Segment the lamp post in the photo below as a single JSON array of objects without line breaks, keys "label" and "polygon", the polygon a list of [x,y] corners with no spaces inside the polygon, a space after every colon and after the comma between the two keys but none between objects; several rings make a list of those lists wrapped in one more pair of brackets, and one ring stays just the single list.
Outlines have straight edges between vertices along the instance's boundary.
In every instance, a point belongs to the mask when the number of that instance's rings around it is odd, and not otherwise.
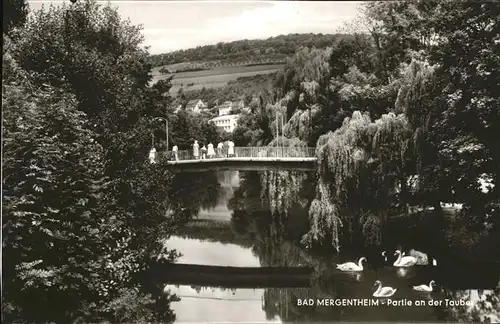
[{"label": "lamp post", "polygon": [[168,153],[169,147],[169,129],[168,120],[166,118],[160,117],[156,117],[153,119],[163,121],[165,122],[166,141],[166,150]]},{"label": "lamp post", "polygon": [[[276,132],[276,148],[277,158],[279,155],[279,151],[281,151],[281,157],[284,157],[284,120],[283,115],[281,112],[277,112],[275,116]],[[280,145],[279,134],[279,130],[281,124],[281,132],[282,138],[281,143]]]},{"label": "lamp post", "polygon": [[278,114],[277,111],[275,117],[276,133],[276,157],[278,157],[279,138],[279,129],[278,118]]},{"label": "lamp post", "polygon": [[283,114],[280,114],[281,120],[281,124],[282,140],[282,157],[284,157],[284,118]]}]

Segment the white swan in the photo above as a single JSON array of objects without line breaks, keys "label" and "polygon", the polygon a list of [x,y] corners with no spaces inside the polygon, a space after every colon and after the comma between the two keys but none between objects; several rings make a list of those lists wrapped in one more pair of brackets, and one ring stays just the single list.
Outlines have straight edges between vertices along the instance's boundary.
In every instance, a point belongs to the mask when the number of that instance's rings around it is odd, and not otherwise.
[{"label": "white swan", "polygon": [[387,262],[388,260],[388,258],[386,254],[386,251],[384,251],[380,254],[384,257],[384,262]]},{"label": "white swan", "polygon": [[381,281],[377,280],[374,284],[375,285],[373,286],[378,285],[378,287],[377,289],[373,294],[374,297],[390,297],[394,295],[397,290],[391,287],[382,287],[382,285]]},{"label": "white swan", "polygon": [[396,267],[409,267],[414,266],[417,262],[417,258],[416,258],[412,256],[404,256],[404,258],[401,254],[401,251],[397,250],[396,250],[394,254],[394,255],[398,255],[398,259],[395,261],[393,265]]},{"label": "white swan", "polygon": [[417,286],[413,286],[413,290],[423,292],[432,292],[433,290],[432,284],[433,285],[435,285],[435,281],[433,279],[429,284],[428,286],[424,284]]},{"label": "white swan", "polygon": [[368,260],[364,257],[361,257],[358,262],[358,264],[356,264],[353,262],[348,262],[341,264],[339,264],[335,267],[338,269],[342,271],[363,271],[363,267],[362,262]]}]

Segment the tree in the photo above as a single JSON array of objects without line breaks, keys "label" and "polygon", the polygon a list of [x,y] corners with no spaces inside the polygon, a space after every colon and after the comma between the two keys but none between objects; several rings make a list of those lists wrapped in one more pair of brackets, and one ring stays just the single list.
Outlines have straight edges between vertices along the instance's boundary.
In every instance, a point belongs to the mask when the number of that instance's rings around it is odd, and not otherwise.
[{"label": "tree", "polygon": [[[427,27],[434,32],[433,42],[428,47],[428,60],[436,67],[431,80],[431,85],[424,96],[428,108],[422,111],[419,107],[422,100],[413,99],[406,112],[412,120],[412,125],[419,133],[422,145],[419,151],[422,160],[421,167],[423,178],[422,188],[428,187],[437,201],[463,202],[464,206],[457,218],[461,226],[465,227],[469,237],[480,236],[474,247],[482,245],[490,248],[482,250],[482,258],[499,252],[485,252],[497,245],[500,215],[498,187],[500,170],[500,157],[494,134],[499,132],[500,102],[498,94],[492,90],[492,86],[500,84],[498,47],[498,33],[497,22],[500,9],[498,5],[493,3],[481,3],[469,5],[462,3],[456,7],[449,1],[441,1],[430,8],[422,8],[422,14],[430,17],[422,28]],[[491,184],[489,192],[482,192],[478,180],[480,178],[488,179]],[[422,82],[414,81],[411,89],[413,93],[420,91]],[[471,255],[477,256],[481,253],[470,251]]]},{"label": "tree", "polygon": [[12,29],[23,26],[27,18],[28,12],[28,3],[24,0],[7,0],[3,2],[3,32],[10,36]]},{"label": "tree", "polygon": [[[4,217],[3,246],[4,256],[12,260],[4,268],[4,299],[7,303],[4,314],[8,321],[23,318],[28,321],[53,320],[66,321],[82,314],[81,303],[88,301],[89,295],[105,292],[104,279],[101,287],[92,286],[87,280],[100,272],[103,238],[94,231],[102,229],[98,205],[100,192],[104,187],[102,172],[104,166],[102,148],[95,140],[96,136],[86,128],[86,115],[76,109],[77,103],[73,98],[52,88],[34,91],[23,85],[5,85],[3,90],[4,124],[4,183],[3,190],[4,202],[3,213]],[[55,303],[46,297],[55,297],[64,293],[64,303]],[[45,242],[40,245],[32,242]],[[34,304],[29,300],[38,300]],[[63,308],[61,313],[56,308]],[[40,312],[40,305],[44,311]]]},{"label": "tree", "polygon": [[389,113],[372,122],[367,113],[354,112],[352,118],[346,118],[342,127],[318,140],[320,180],[317,187],[317,194],[309,210],[311,229],[302,241],[308,246],[315,244],[323,244],[324,239],[329,239],[335,249],[340,250],[340,237],[344,238],[346,242],[359,243],[360,238],[364,245],[381,244],[383,228],[387,221],[387,213],[405,213],[405,206],[393,206],[397,186],[406,191],[407,174],[406,161],[409,140],[411,133],[406,117]]},{"label": "tree", "polygon": [[[74,94],[78,102],[78,109],[87,114],[99,137],[98,141],[105,146],[114,146],[112,150],[107,150],[107,154],[117,154],[118,148],[127,150],[120,142],[126,139],[120,136],[133,128],[139,118],[143,116],[151,107],[140,104],[136,98],[145,96],[144,91],[150,79],[148,75],[150,67],[146,62],[147,53],[139,47],[142,37],[138,28],[120,19],[117,11],[108,7],[102,7],[92,1],[49,8],[37,12],[28,19],[25,28],[17,32],[16,36],[19,40],[16,45],[13,54],[21,67],[37,74],[33,81],[38,85],[45,83],[57,87],[61,87]],[[147,148],[142,148],[139,152],[147,155]]]},{"label": "tree", "polygon": [[[160,166],[153,167],[146,163],[151,119],[160,111],[165,113],[164,105],[170,100],[163,95],[171,88],[167,81],[149,89],[149,65],[144,61],[148,54],[138,46],[141,36],[136,28],[121,21],[116,11],[90,1],[70,8],[64,6],[34,13],[27,21],[23,29],[15,29],[14,42],[7,38],[3,58],[3,101],[5,120],[3,150],[5,158],[4,173],[4,253],[12,262],[5,271],[3,313],[9,321],[23,321],[69,322],[81,317],[85,321],[172,321],[173,315],[169,308],[170,297],[162,292],[161,287],[144,286],[142,270],[162,249],[162,245],[150,237],[168,237],[173,224],[183,223],[182,215],[165,220],[165,212],[168,208],[169,172]],[[172,262],[176,255],[174,251],[165,251],[165,262]],[[82,77],[88,83],[81,85]]]}]

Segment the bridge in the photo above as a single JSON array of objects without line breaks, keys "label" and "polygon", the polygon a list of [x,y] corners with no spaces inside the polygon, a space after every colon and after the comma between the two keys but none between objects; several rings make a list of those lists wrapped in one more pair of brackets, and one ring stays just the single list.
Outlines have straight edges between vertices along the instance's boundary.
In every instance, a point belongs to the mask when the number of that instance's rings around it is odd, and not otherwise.
[{"label": "bridge", "polygon": [[170,264],[166,265],[158,265],[151,270],[150,277],[157,281],[178,285],[193,285],[232,288],[287,288],[310,287],[310,281],[314,271],[312,267],[237,267],[213,266],[190,264]]},{"label": "bridge", "polygon": [[[159,264],[149,269],[148,278],[153,281],[177,285],[192,285],[231,288],[301,288],[310,287],[312,278],[316,270],[309,266],[293,267],[233,267],[190,264]],[[476,269],[468,263],[469,268],[458,270],[454,267],[446,266],[415,266],[407,270],[403,277],[414,283],[436,280],[441,285],[450,289],[462,290],[475,289],[495,289],[499,282],[498,265],[487,264],[488,268],[480,268]],[[350,278],[362,275],[358,273],[347,273],[333,268],[324,273],[331,281],[353,282]],[[387,266],[383,269],[378,269],[386,273],[397,271],[393,266]],[[450,273],[455,273],[451,277]],[[368,271],[367,276],[371,275]]]},{"label": "bridge", "polygon": [[306,171],[314,171],[316,168],[316,148],[312,147],[234,147],[234,155],[228,155],[228,149],[225,148],[220,151],[215,148],[215,156],[202,156],[195,158],[193,154],[193,150],[182,150],[177,152],[177,156],[171,151],[164,153],[163,158],[167,158],[167,164],[172,168],[176,168],[188,171],[190,170],[197,171],[237,169],[242,171],[249,170],[269,170],[275,169],[277,170],[290,169]]}]

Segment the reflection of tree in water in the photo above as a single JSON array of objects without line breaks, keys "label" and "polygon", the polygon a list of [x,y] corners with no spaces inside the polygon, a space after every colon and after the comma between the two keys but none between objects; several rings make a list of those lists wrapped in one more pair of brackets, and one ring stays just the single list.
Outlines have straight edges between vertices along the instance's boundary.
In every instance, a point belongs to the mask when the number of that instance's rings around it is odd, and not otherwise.
[{"label": "reflection of tree in water", "polygon": [[214,291],[219,290],[223,292],[227,291],[231,293],[233,295],[236,293],[237,289],[233,288],[228,288],[220,287],[214,288],[216,287],[207,287],[196,285],[192,285],[191,288],[195,290],[198,294],[202,291],[205,290],[209,290],[212,292],[216,292]]},{"label": "reflection of tree in water", "polygon": [[199,294],[203,288],[202,286],[194,285],[192,285],[191,288],[193,289]]},{"label": "reflection of tree in water", "polygon": [[172,208],[174,213],[179,213],[183,212],[189,214],[189,216],[196,216],[201,208],[213,208],[216,206],[218,197],[221,192],[221,187],[219,183],[215,172],[181,172],[174,175],[172,182],[172,189],[169,194],[169,198],[172,203]]},{"label": "reflection of tree in water", "polygon": [[462,300],[468,303],[468,305],[446,307],[443,311],[446,315],[448,321],[461,322],[488,323],[500,323],[500,286],[495,290],[483,290],[485,291],[474,289],[461,291],[445,292],[445,298],[457,302]]},{"label": "reflection of tree in water", "polygon": [[[313,307],[305,307],[297,306],[297,299],[315,298],[321,296],[331,297],[336,295],[330,271],[330,267],[311,256],[295,244],[307,230],[307,223],[297,225],[297,218],[307,220],[307,204],[301,204],[297,205],[295,201],[289,200],[290,204],[285,208],[285,199],[275,205],[279,207],[274,212],[270,211],[269,197],[262,197],[261,193],[265,190],[278,194],[271,196],[277,199],[284,198],[283,194],[276,193],[279,188],[269,190],[262,188],[261,176],[270,179],[276,179],[282,177],[280,181],[287,178],[298,186],[293,189],[296,196],[302,196],[302,201],[310,191],[301,186],[297,179],[291,179],[294,173],[284,174],[286,173],[274,174],[269,172],[264,175],[256,173],[248,173],[241,177],[240,187],[236,190],[235,194],[228,207],[233,210],[232,225],[237,234],[254,241],[253,252],[259,259],[262,266],[287,267],[312,266],[317,270],[311,288],[282,288],[265,289],[263,307],[269,320],[277,316],[284,320],[299,320],[318,319],[317,312]],[[331,321],[331,313],[327,313],[322,319]],[[307,177],[301,176],[297,178],[303,182]],[[288,209],[288,216],[285,216],[284,208]],[[292,213],[290,209],[294,209]]]},{"label": "reflection of tree in water", "polygon": [[[307,231],[307,209],[305,196],[299,183],[307,178],[303,175],[294,179],[294,175],[290,170],[289,174],[281,173],[277,175],[270,172],[263,173],[251,172],[240,176],[240,184],[228,206],[233,212],[232,217],[232,225],[237,233],[263,243],[254,245],[255,253],[261,257],[261,264],[272,266],[285,266],[287,262],[291,265],[298,265],[305,262],[303,257],[307,254],[285,239],[292,240],[299,238]],[[296,185],[293,191],[298,199],[289,202],[288,208],[284,208],[285,204],[277,203],[275,199],[270,199],[266,196],[262,196],[262,192],[278,192],[273,189],[263,190],[264,184],[260,181],[264,178],[275,179],[281,177]],[[271,212],[271,204],[282,207]],[[283,260],[281,255],[289,255],[287,259]],[[278,194],[277,198],[283,198],[284,194]]]},{"label": "reflection of tree in water", "polygon": [[265,290],[264,295],[263,309],[266,313],[266,317],[269,321],[278,317],[283,320],[288,319],[290,313],[299,314],[300,312],[302,320],[312,319],[312,317],[305,314],[309,311],[314,311],[314,307],[303,307],[300,311],[296,308],[300,307],[296,305],[296,299],[305,299],[314,298],[314,296],[310,296],[310,288],[292,288],[280,289],[273,288]]},{"label": "reflection of tree in water", "polygon": [[221,206],[225,205],[234,194],[235,189],[238,187],[238,171],[217,171],[216,174],[218,181],[220,185],[220,194],[219,194],[216,202],[217,206]]}]

